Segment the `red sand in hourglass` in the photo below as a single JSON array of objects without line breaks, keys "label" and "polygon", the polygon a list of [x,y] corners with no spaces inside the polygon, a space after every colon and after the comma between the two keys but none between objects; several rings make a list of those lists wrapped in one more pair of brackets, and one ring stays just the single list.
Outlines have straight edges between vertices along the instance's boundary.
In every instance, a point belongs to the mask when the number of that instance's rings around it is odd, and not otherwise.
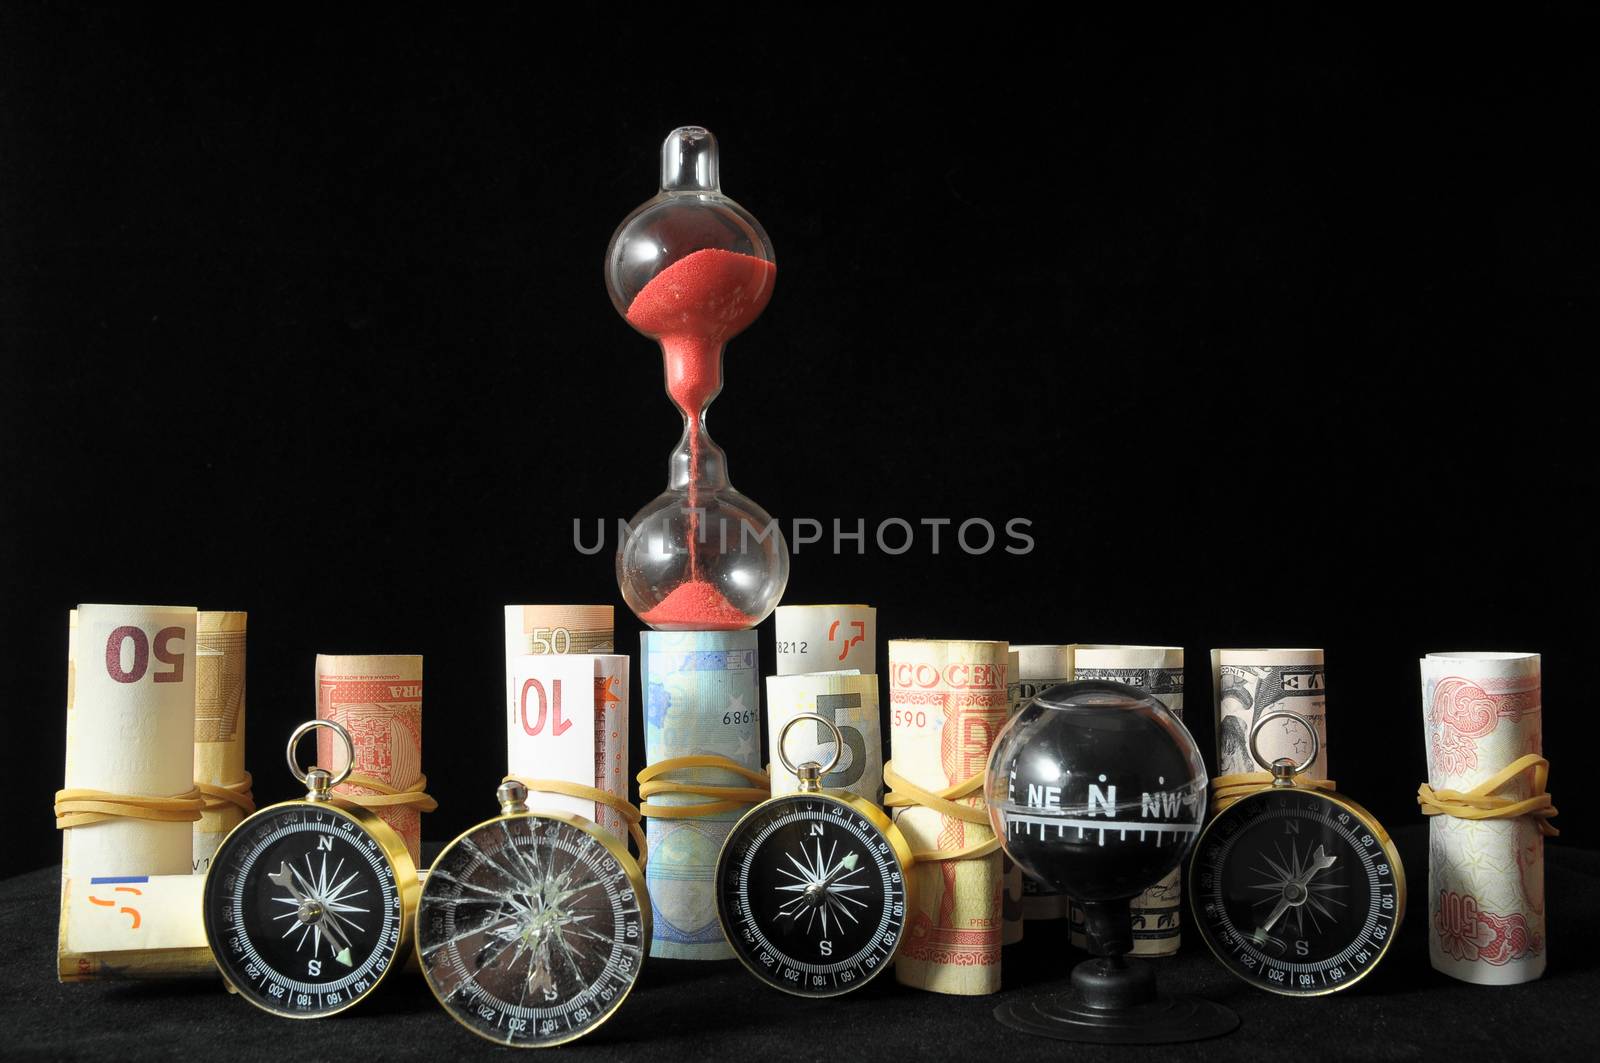
[{"label": "red sand in hourglass", "polygon": [[[696,508],[702,412],[721,389],[721,353],[725,342],[746,328],[764,310],[773,289],[776,265],[758,257],[719,249],[703,249],[684,257],[655,276],[631,302],[626,318],[640,332],[658,338],[663,350],[667,392],[688,418],[691,450],[690,509]],[[700,630],[736,630],[751,627],[756,620],[729,603],[714,583],[701,577],[695,544],[698,537],[691,514],[690,577],[640,618],[650,624],[691,625]]]}]

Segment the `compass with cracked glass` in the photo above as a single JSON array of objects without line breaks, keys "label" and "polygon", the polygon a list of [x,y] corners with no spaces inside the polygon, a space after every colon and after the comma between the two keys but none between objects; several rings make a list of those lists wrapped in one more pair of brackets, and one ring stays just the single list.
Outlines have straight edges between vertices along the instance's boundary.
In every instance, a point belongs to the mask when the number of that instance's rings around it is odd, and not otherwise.
[{"label": "compass with cracked glass", "polygon": [[445,1010],[474,1033],[501,1044],[522,1048],[556,1045],[581,1037],[608,1019],[627,996],[641,972],[650,937],[650,907],[641,869],[623,845],[600,827],[574,814],[527,811],[527,788],[509,780],[499,790],[503,815],[468,830],[443,850],[430,871],[417,912],[417,950],[425,980]]},{"label": "compass with cracked glass", "polygon": [[390,827],[369,811],[335,805],[331,788],[340,778],[319,767],[301,773],[293,758],[295,743],[315,726],[329,726],[348,744],[348,734],[331,721],[314,721],[297,729],[289,745],[291,770],[308,786],[307,798],[269,806],[241,822],[218,847],[203,887],[203,917],[208,943],[225,978],[244,998],[272,1013],[297,1018],[317,1018],[345,1010],[369,994],[398,963],[408,939],[418,880],[404,843]]},{"label": "compass with cracked glass", "polygon": [[[821,790],[819,779],[829,768],[810,762],[795,766],[783,755],[780,735],[779,756],[800,781],[801,792],[767,800],[743,816],[731,830],[719,857],[716,873],[718,913],[725,936],[744,966],[768,985],[801,996],[833,996],[859,988],[889,966],[900,945],[905,927],[910,849],[883,811],[858,796]],[[818,714],[799,714],[783,730],[804,719],[832,725]]]},{"label": "compass with cracked glass", "polygon": [[[1315,760],[1315,740],[1302,762],[1266,764],[1275,782],[1223,809],[1200,835],[1190,869],[1189,895],[1199,931],[1219,961],[1237,976],[1263,989],[1287,995],[1312,996],[1343,990],[1366,976],[1385,957],[1400,926],[1405,902],[1405,877],[1399,855],[1386,831],[1364,808],[1342,795],[1295,785],[1294,776]],[[1252,754],[1262,722],[1289,713],[1264,715],[1251,735]]]}]

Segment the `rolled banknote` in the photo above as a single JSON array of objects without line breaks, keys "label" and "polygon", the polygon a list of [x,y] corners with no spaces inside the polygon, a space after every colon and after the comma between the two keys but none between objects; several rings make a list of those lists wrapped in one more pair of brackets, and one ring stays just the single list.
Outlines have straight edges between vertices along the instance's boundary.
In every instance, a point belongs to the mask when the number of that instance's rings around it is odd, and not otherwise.
[{"label": "rolled banknote", "polygon": [[513,704],[514,694],[511,688],[512,658],[532,654],[611,654],[615,652],[614,607],[609,605],[506,605],[504,609],[504,634],[508,707]]},{"label": "rolled banknote", "polygon": [[[1436,814],[1430,818],[1429,877],[1429,949],[1433,968],[1460,980],[1483,985],[1510,985],[1538,979],[1545,969],[1547,940],[1543,880],[1543,836],[1532,817],[1476,820]],[[1538,653],[1431,653],[1420,661],[1429,784],[1436,790],[1470,791],[1526,754],[1541,754],[1541,662]],[[1532,796],[1531,772],[1524,772],[1496,791],[1497,795],[1519,800]]]},{"label": "rolled banknote", "polygon": [[[1249,732],[1259,718],[1269,712],[1290,711],[1304,718],[1316,732],[1321,751],[1303,776],[1308,779],[1328,779],[1328,740],[1325,716],[1326,686],[1323,649],[1222,649],[1212,651],[1218,749],[1218,774],[1225,775],[1264,771],[1249,754]],[[1264,728],[1258,746],[1269,763],[1283,756],[1300,761],[1309,750],[1309,739],[1299,725],[1277,721]]]},{"label": "rolled banknote", "polygon": [[[1016,944],[1024,938],[1023,886],[1024,876],[1021,869],[1002,851],[1003,892],[1002,897],[1002,945]],[[1008,651],[1007,716],[1014,716],[1026,699],[1022,697],[1023,686],[1018,677],[1020,673],[1020,652],[1014,648]]]},{"label": "rolled banknote", "polygon": [[778,676],[840,670],[854,670],[864,675],[877,675],[876,638],[876,608],[865,605],[785,605],[777,607],[775,619],[775,642]]},{"label": "rolled banknote", "polygon": [[[58,816],[64,799],[93,797],[85,791],[133,797],[176,798],[193,796],[196,609],[189,607],[82,605],[69,620],[69,665],[64,794],[58,796]],[[63,898],[58,940],[58,972],[62,978],[88,977],[66,937],[73,900],[68,884],[109,876],[188,875],[192,872],[193,819],[162,821],[118,816],[63,829]]]},{"label": "rolled banknote", "polygon": [[176,875],[116,875],[69,877],[63,886],[58,970],[61,981],[215,975],[217,968],[206,939],[202,913],[203,875],[188,874]]},{"label": "rolled banknote", "polygon": [[237,800],[208,795],[202,819],[193,826],[193,870],[196,875],[208,871],[212,855],[225,836],[253,809],[245,763],[246,653],[247,613],[204,611],[198,613],[194,750],[194,780],[239,796]]},{"label": "rolled banknote", "polygon": [[[1152,695],[1181,720],[1184,706],[1184,650],[1180,647],[1078,644],[1075,655],[1075,678],[1082,680],[1105,680],[1119,683]],[[1132,954],[1142,956],[1163,956],[1175,954],[1180,946],[1181,871],[1177,869],[1134,899],[1131,905],[1134,945]],[[1074,907],[1071,937],[1074,946],[1085,947],[1082,913]]]},{"label": "rolled banknote", "polygon": [[[803,713],[816,713],[833,722],[844,742],[838,761],[820,781],[825,788],[846,791],[878,804],[882,799],[882,751],[879,718],[878,676],[848,670],[794,675],[769,676],[766,680],[767,694],[768,755],[772,796],[799,792],[798,776],[784,767],[778,748],[779,737],[788,722]],[[795,726],[789,733],[783,749],[791,763],[798,765],[810,760],[822,765],[833,757],[837,743],[830,728],[811,720]]]},{"label": "rolled banknote", "polygon": [[[641,674],[646,764],[687,755],[719,754],[753,771],[760,768],[757,638],[754,630],[714,632],[646,631],[641,634]],[[733,953],[722,933],[717,913],[713,879],[718,855],[732,825],[744,808],[715,814],[684,818],[649,817],[646,827],[650,853],[646,877],[654,914],[651,956],[703,960],[732,958]],[[749,786],[741,776],[719,768],[691,768],[673,773],[677,781],[716,785]],[[651,798],[652,803],[671,806],[704,803],[705,797],[665,794]]]},{"label": "rolled banknote", "polygon": [[[317,718],[337,721],[349,732],[355,749],[353,771],[403,793],[422,779],[420,748],[423,698],[423,658],[419,655],[318,655],[316,659],[316,692]],[[375,809],[376,813],[396,831],[405,842],[414,862],[420,859],[420,810],[415,806],[399,805]],[[336,772],[344,767],[344,752],[328,729],[318,729],[318,764]],[[336,794],[369,795],[383,791],[346,782],[335,789]]]},{"label": "rolled banknote", "polygon": [[[527,779],[554,779],[594,787],[626,802],[630,796],[627,770],[629,657],[611,654],[532,655],[523,653],[507,661],[517,698],[507,721],[508,773]],[[529,793],[530,808],[569,811],[591,819],[613,834],[625,846],[628,842],[628,826],[618,811],[596,801],[552,793]]]},{"label": "rolled banknote", "polygon": [[[897,774],[916,786],[935,793],[983,774],[992,742],[1007,720],[1008,645],[1004,642],[925,640],[896,640],[889,643],[891,750]],[[972,995],[992,993],[1000,987],[1002,884],[999,852],[976,858],[919,862],[911,869],[913,902],[904,943],[896,961],[896,978],[902,984],[941,993]],[[991,829],[923,807],[901,807],[895,820],[914,851],[956,851],[993,839]],[[982,787],[958,803],[983,807]]]},{"label": "rolled banknote", "polygon": [[[1075,644],[1023,644],[1010,647],[1017,655],[1017,671],[1009,678],[1008,693],[1018,708],[1050,687],[1073,680]],[[1069,912],[1069,900],[1029,876],[1022,876],[1022,913],[1025,920],[1059,919],[1066,918]]]}]

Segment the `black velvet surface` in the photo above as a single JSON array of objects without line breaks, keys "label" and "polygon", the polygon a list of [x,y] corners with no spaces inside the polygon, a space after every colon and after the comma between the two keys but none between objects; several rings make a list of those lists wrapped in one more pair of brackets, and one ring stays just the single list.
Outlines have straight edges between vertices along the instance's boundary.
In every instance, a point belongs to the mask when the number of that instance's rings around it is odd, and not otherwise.
[{"label": "black velvet surface", "polygon": [[[1600,1000],[1599,944],[1591,909],[1600,881],[1600,852],[1548,844],[1547,890],[1552,948],[1545,978],[1525,986],[1489,988],[1466,985],[1434,972],[1427,961],[1426,826],[1410,825],[1396,833],[1411,886],[1405,924],[1384,966],[1351,991],[1312,1000],[1287,1000],[1243,986],[1214,963],[1196,934],[1187,934],[1179,957],[1158,962],[1161,986],[1168,992],[1204,994],[1233,1008],[1243,1021],[1236,1033],[1214,1041],[1151,1048],[1082,1046],[1031,1038],[1002,1027],[990,1017],[996,1004],[1012,996],[1064,989],[1068,969],[1084,956],[1067,944],[1064,924],[1029,924],[1024,942],[1006,949],[1004,989],[991,997],[953,997],[910,991],[883,977],[853,995],[831,1001],[800,1001],[761,986],[733,961],[714,963],[651,960],[638,986],[612,1020],[586,1038],[551,1052],[591,1060],[707,1059],[795,1063],[846,1061],[1001,1063],[1019,1060],[1266,1060],[1593,1059],[1600,1050],[1594,1007]],[[359,1008],[332,1019],[302,1024],[261,1013],[210,980],[60,985],[53,979],[58,870],[44,869],[0,881],[0,939],[10,960],[0,970],[0,1006],[5,1034],[0,1057],[30,1059],[370,1061],[507,1057],[513,1052],[481,1041],[445,1016],[417,974],[399,978]]]}]

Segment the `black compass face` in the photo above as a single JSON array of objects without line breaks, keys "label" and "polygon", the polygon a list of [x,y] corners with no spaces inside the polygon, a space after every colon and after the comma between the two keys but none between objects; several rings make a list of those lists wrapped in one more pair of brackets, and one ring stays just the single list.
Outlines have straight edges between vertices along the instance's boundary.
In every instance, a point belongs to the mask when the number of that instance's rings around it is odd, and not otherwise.
[{"label": "black compass face", "polygon": [[1218,958],[1239,976],[1266,989],[1287,994],[1316,995],[1341,989],[1362,977],[1383,957],[1396,931],[1403,901],[1403,872],[1376,830],[1338,803],[1303,789],[1257,794],[1223,811],[1201,839],[1191,871],[1193,901],[1200,929]]},{"label": "black compass face", "polygon": [[638,895],[644,883],[592,831],[556,817],[521,815],[494,820],[466,833],[443,852],[429,874],[418,909],[418,947],[425,977],[443,1006],[469,1029],[493,1041],[516,1046],[554,1045],[579,1037],[607,1019],[627,995],[640,974],[649,936],[646,902]]},{"label": "black compass face", "polygon": [[294,1017],[314,1017],[344,1010],[373,988],[394,962],[402,939],[402,903],[394,870],[379,843],[349,817],[332,808],[306,804],[264,811],[231,834],[217,852],[205,885],[204,912],[207,939],[231,985],[268,1010]]},{"label": "black compass face", "polygon": [[905,919],[904,869],[888,840],[872,821],[843,802],[812,794],[796,794],[760,805],[736,825],[721,855],[717,872],[719,917],[728,940],[747,967],[772,986],[800,995],[829,996],[856,989],[888,966],[901,937]]}]

